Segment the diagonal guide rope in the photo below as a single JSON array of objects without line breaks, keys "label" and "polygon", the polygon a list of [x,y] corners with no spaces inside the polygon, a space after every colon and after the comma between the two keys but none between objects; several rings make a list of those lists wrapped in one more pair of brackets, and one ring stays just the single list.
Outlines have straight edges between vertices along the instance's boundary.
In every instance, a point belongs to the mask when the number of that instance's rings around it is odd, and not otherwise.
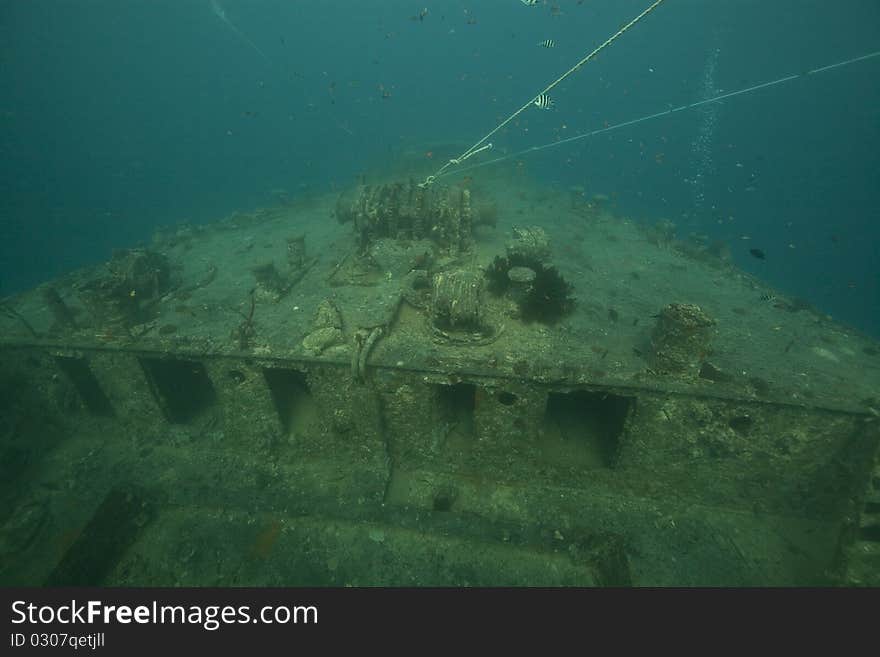
[{"label": "diagonal guide rope", "polygon": [[533,104],[540,96],[547,93],[592,59],[629,29],[661,4],[665,0],[655,0],[652,4],[572,67],[503,121],[457,158],[450,159],[434,174],[428,176],[420,186],[428,186],[450,166],[459,164],[473,155],[482,151],[492,149],[492,143],[483,143],[500,130]]},{"label": "diagonal guide rope", "polygon": [[567,138],[528,148],[469,166],[455,172],[449,172],[442,175],[450,175],[454,173],[463,173],[470,170],[524,156],[539,151],[564,145],[573,142],[659,118],[707,104],[750,93],[823,72],[860,62],[880,56],[880,51],[875,51],[867,54],[810,70],[805,72],[790,75],[767,82],[761,83],[744,88],[668,109],[634,119],[618,123],[594,130],[577,134]]}]

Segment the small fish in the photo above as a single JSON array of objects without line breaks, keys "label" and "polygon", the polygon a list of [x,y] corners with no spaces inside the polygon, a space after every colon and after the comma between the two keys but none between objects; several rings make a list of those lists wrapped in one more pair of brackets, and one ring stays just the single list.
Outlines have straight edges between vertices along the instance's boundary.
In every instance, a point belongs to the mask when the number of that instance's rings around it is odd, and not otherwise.
[{"label": "small fish", "polygon": [[537,44],[539,46],[546,48],[551,48],[555,47],[555,41],[552,39],[547,39]]},{"label": "small fish", "polygon": [[548,94],[542,93],[533,101],[538,108],[546,110],[552,108],[554,102]]},{"label": "small fish", "polygon": [[761,301],[770,302],[775,301],[777,297],[774,295],[770,293],[762,293],[759,298]]},{"label": "small fish", "polygon": [[524,5],[531,6],[535,6],[539,4],[539,0],[521,0],[521,1]]},{"label": "small fish", "polygon": [[748,251],[752,256],[758,259],[763,260],[767,257],[764,251],[758,248],[753,248]]}]

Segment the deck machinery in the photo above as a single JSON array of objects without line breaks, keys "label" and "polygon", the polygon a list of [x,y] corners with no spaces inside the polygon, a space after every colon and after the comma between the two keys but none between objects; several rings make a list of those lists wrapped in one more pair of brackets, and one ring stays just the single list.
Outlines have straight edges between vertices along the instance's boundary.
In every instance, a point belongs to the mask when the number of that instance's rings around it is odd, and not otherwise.
[{"label": "deck machinery", "polygon": [[119,251],[109,260],[4,300],[0,314],[0,461],[3,502],[0,513],[0,579],[4,584],[203,585],[713,585],[880,584],[880,466],[877,462],[880,359],[877,343],[733,267],[723,247],[698,237],[677,238],[668,220],[647,227],[616,215],[609,199],[577,189],[540,188],[524,180],[516,185],[452,186],[389,182],[233,215],[212,224],[164,229],[148,245]]}]

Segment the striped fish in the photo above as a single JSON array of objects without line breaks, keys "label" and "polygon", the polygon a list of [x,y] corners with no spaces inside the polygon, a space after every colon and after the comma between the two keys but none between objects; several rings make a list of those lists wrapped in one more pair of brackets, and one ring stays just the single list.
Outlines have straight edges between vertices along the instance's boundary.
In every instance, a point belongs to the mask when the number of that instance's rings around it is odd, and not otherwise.
[{"label": "striped fish", "polygon": [[547,39],[537,44],[539,46],[546,48],[551,48],[555,47],[555,41],[552,39]]},{"label": "striped fish", "polygon": [[549,109],[553,106],[554,102],[548,94],[542,93],[533,101],[536,106],[541,109]]},{"label": "striped fish", "polygon": [[525,5],[530,6],[534,6],[538,4],[540,0],[521,0],[521,2]]}]

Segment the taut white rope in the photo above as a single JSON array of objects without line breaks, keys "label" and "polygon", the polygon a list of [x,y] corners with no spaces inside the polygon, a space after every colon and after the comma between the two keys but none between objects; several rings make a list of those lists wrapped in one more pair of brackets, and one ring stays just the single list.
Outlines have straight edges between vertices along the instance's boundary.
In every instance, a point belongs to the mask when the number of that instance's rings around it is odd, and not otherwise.
[{"label": "taut white rope", "polygon": [[484,147],[480,148],[490,137],[500,130],[533,104],[542,95],[548,92],[593,58],[649,13],[659,6],[665,0],[655,0],[652,4],[591,52],[585,56],[581,60],[562,75],[534,96],[522,106],[458,157],[449,160],[434,174],[427,177],[421,186],[428,186],[449,167],[460,163],[478,152],[491,147],[491,143]]},{"label": "taut white rope", "polygon": [[[875,51],[864,55],[814,69],[801,73],[794,74],[719,95],[687,104],[675,107],[638,118],[579,134],[563,139],[511,153],[483,162],[469,166],[454,173],[463,173],[470,170],[504,161],[612,131],[711,103],[775,86],[801,78],[852,64],[880,56],[880,51]],[[454,172],[448,172],[441,175],[449,175]]]}]

